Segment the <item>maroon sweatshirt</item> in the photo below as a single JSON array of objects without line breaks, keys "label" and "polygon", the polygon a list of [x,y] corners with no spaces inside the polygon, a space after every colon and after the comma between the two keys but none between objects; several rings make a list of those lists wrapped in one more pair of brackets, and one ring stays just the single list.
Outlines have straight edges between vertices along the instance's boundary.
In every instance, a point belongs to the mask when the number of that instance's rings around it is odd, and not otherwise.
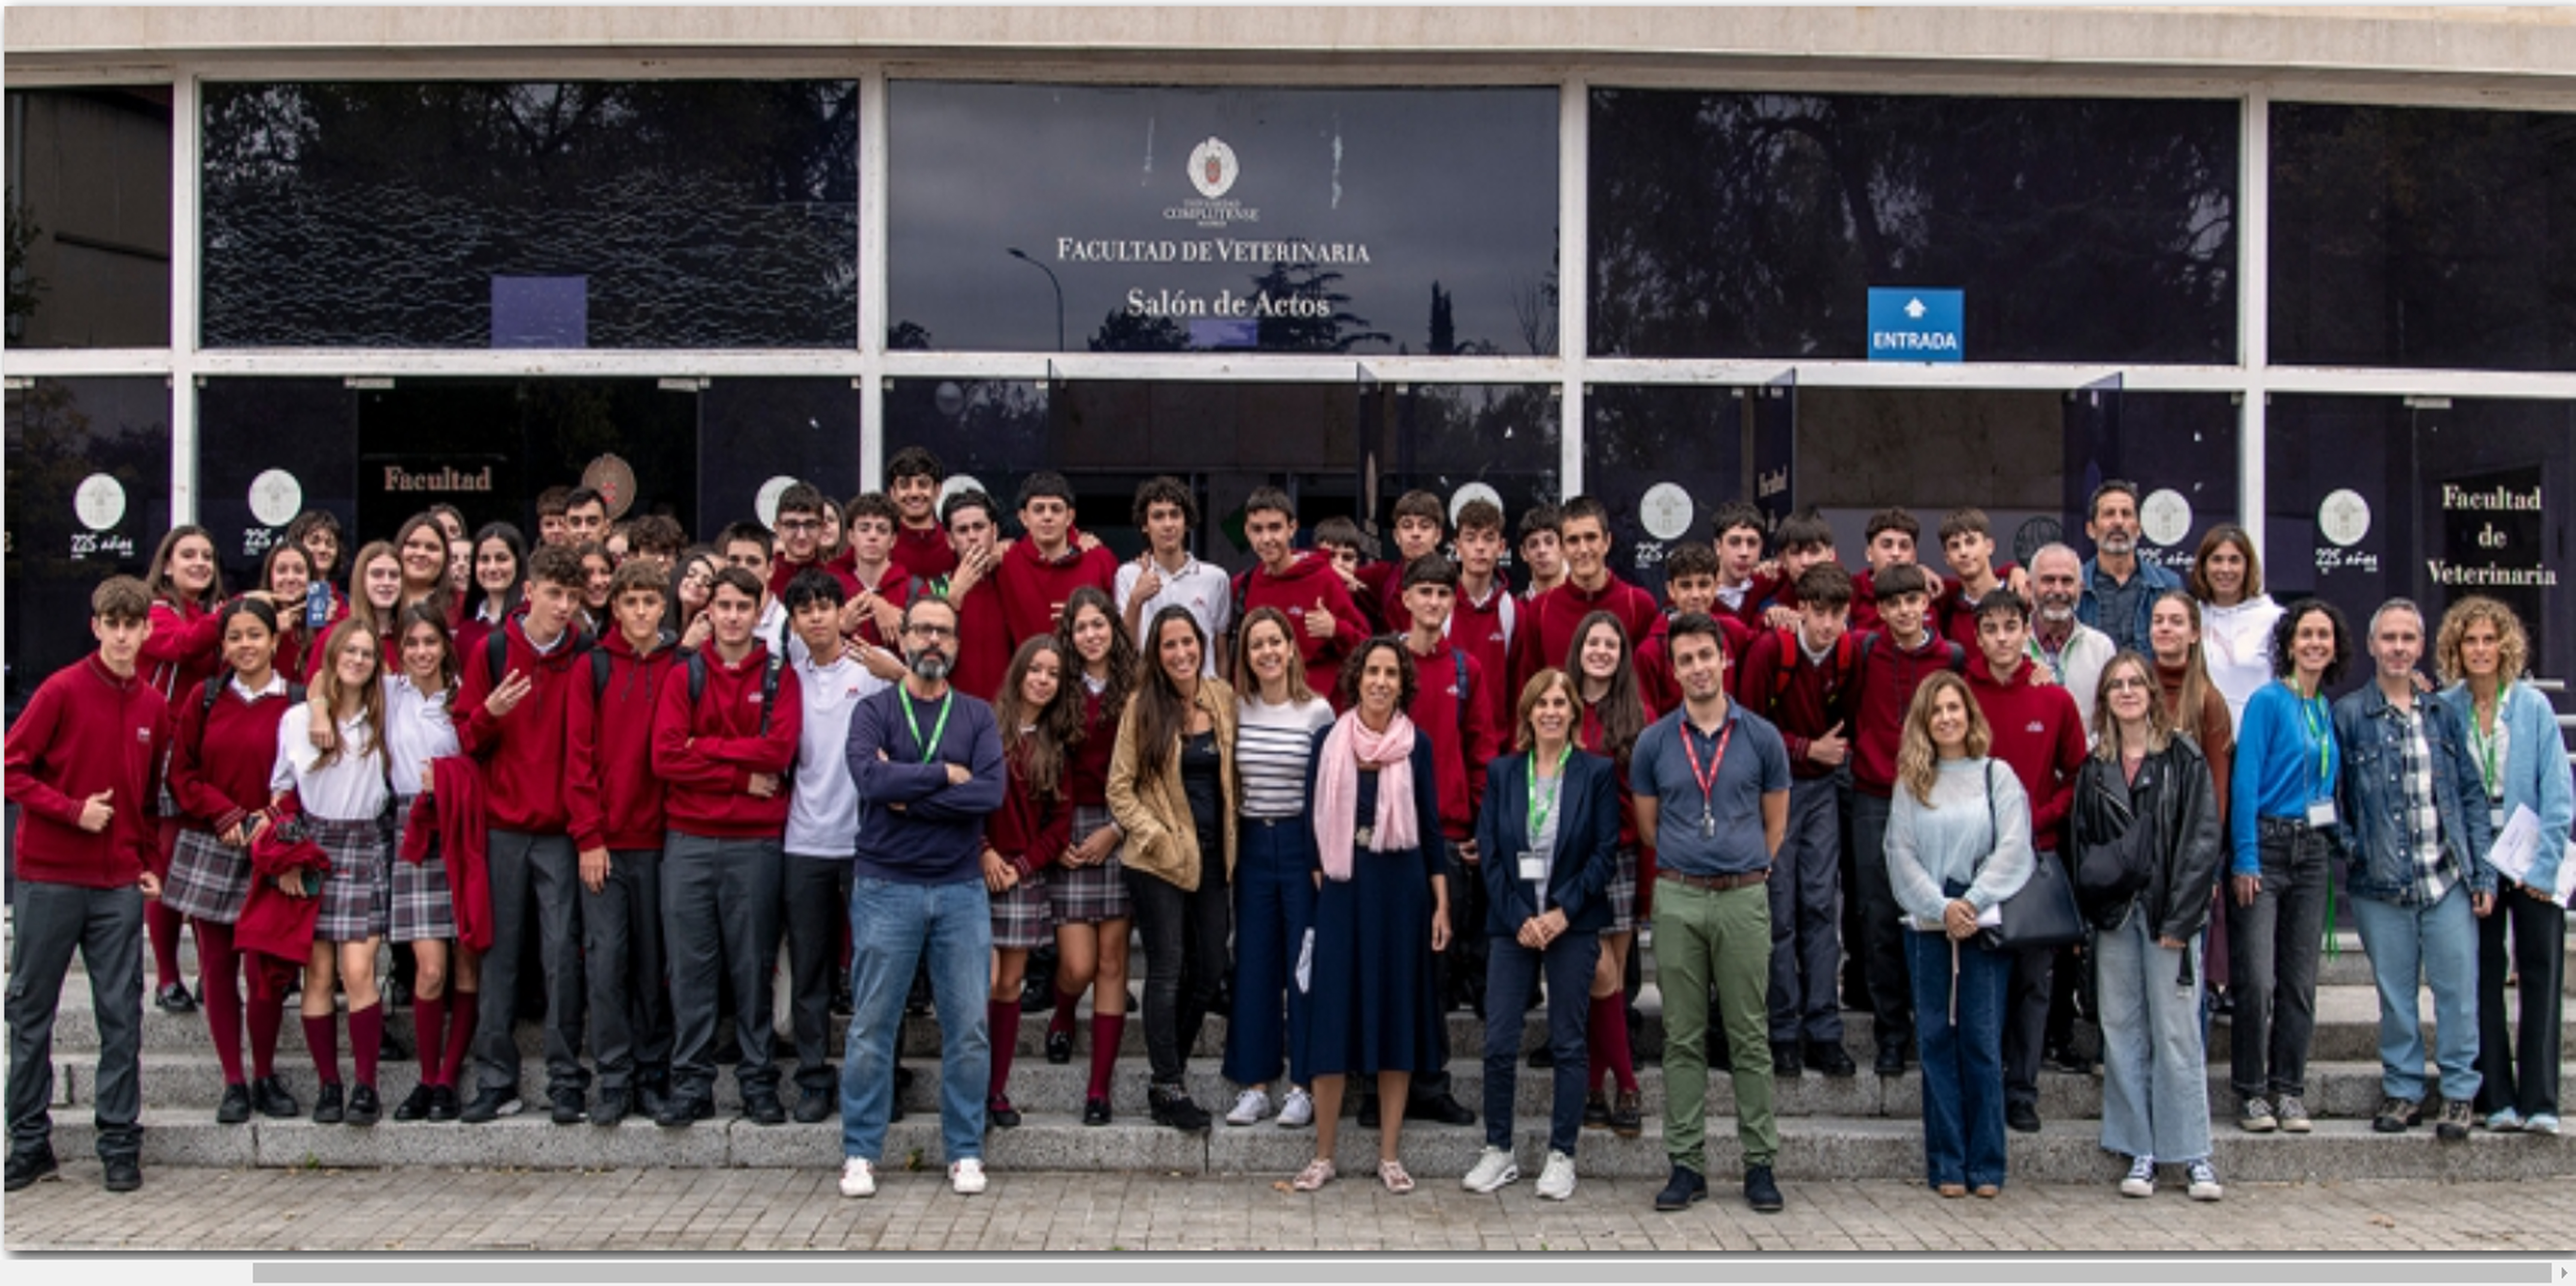
[{"label": "maroon sweatshirt", "polygon": [[1595,610],[1608,610],[1620,619],[1632,649],[1651,632],[1659,611],[1652,595],[1605,570],[1602,588],[1587,593],[1569,579],[1533,602],[1530,621],[1524,624],[1531,632],[1531,646],[1524,650],[1512,685],[1515,692],[1538,670],[1552,665],[1565,668],[1570,675],[1580,673],[1569,657],[1576,630],[1583,618]]},{"label": "maroon sweatshirt", "polygon": [[2071,807],[2076,777],[2086,753],[2085,735],[2074,700],[2061,685],[2032,683],[2035,667],[2025,660],[2006,684],[1994,680],[1982,653],[1970,656],[1967,675],[1971,690],[1993,732],[1992,756],[2012,765],[2032,806],[2032,844],[2037,850],[2058,851],[2061,826]]},{"label": "maroon sweatshirt", "polygon": [[221,654],[222,622],[216,614],[197,604],[155,600],[149,609],[153,629],[141,646],[137,663],[138,673],[168,701],[177,701],[187,689],[201,689],[205,680],[224,667]]},{"label": "maroon sweatshirt", "polygon": [[998,697],[1017,645],[1004,613],[1002,593],[990,578],[973,585],[962,601],[951,599],[958,612],[958,656],[949,679],[952,686],[989,703]]},{"label": "maroon sweatshirt", "polygon": [[611,634],[596,645],[608,659],[608,681],[603,691],[598,683],[597,661],[586,658],[573,677],[567,740],[568,827],[577,851],[661,849],[664,839],[664,787],[651,764],[651,737],[659,689],[679,667],[679,650],[668,643],[641,657],[622,634]]},{"label": "maroon sweatshirt", "polygon": [[855,598],[861,588],[854,569],[854,552],[846,548],[837,556],[829,559],[804,563],[791,562],[782,554],[773,561],[768,578],[768,593],[774,598],[783,596],[787,583],[807,567],[818,567],[839,582],[846,598]]},{"label": "maroon sweatshirt", "polygon": [[929,581],[952,575],[957,566],[957,557],[949,542],[945,528],[939,524],[917,529],[898,522],[890,560],[909,577],[917,577]]},{"label": "maroon sweatshirt", "polygon": [[1106,781],[1114,752],[1120,712],[1109,708],[1103,695],[1092,694],[1078,671],[1067,678],[1082,702],[1083,737],[1067,748],[1064,789],[1068,807],[1089,806],[1106,808]]},{"label": "maroon sweatshirt", "polygon": [[[1670,613],[1659,613],[1645,640],[1637,645],[1635,660],[1637,676],[1652,717],[1660,717],[1681,705],[1683,697],[1670,654]],[[1719,627],[1727,661],[1722,688],[1731,701],[1737,697],[1739,677],[1747,649],[1756,632],[1729,613],[1713,616]]]},{"label": "maroon sweatshirt", "polygon": [[1018,539],[1005,553],[993,578],[999,591],[1011,649],[1028,638],[1052,632],[1074,590],[1091,585],[1113,596],[1117,559],[1106,547],[1084,550],[1078,542],[1078,533],[1068,531],[1064,554],[1051,561],[1041,556],[1033,539]]},{"label": "maroon sweatshirt", "polygon": [[[1371,634],[1365,617],[1332,567],[1330,554],[1317,549],[1296,553],[1286,572],[1276,574],[1259,565],[1237,575],[1234,581],[1238,626],[1251,612],[1265,606],[1279,609],[1287,616],[1305,666],[1311,688],[1327,697],[1338,714],[1342,710],[1338,697],[1338,677],[1343,660]],[[1316,639],[1304,629],[1305,616],[1320,603],[1338,625],[1331,639]]]},{"label": "maroon sweatshirt", "polygon": [[[1444,644],[1430,656],[1414,656],[1418,680],[1415,698],[1406,712],[1419,734],[1430,737],[1438,780],[1439,809],[1444,835],[1454,842],[1473,838],[1475,816],[1483,800],[1487,764],[1501,752],[1501,738],[1483,695],[1493,682],[1473,656],[1461,648]],[[1466,709],[1461,712],[1460,691],[1466,694]]]},{"label": "maroon sweatshirt", "polygon": [[1798,628],[1763,631],[1749,645],[1737,688],[1745,705],[1763,715],[1778,728],[1787,747],[1794,779],[1831,778],[1835,769],[1808,757],[1812,741],[1833,731],[1838,723],[1845,738],[1854,736],[1859,639],[1847,629],[1819,664],[1809,659]]},{"label": "maroon sweatshirt", "polygon": [[175,736],[167,782],[185,825],[217,835],[225,833],[251,813],[267,808],[271,798],[270,779],[279,744],[281,721],[294,702],[287,689],[246,701],[234,688],[229,673],[211,711],[207,709],[201,684],[182,693],[174,705]]},{"label": "maroon sweatshirt", "polygon": [[1410,628],[1410,614],[1402,603],[1402,575],[1405,563],[1400,557],[1362,565],[1357,575],[1369,593],[1360,603],[1365,614],[1371,615],[1373,626],[1380,631],[1405,632]]},{"label": "maroon sweatshirt", "polygon": [[1904,718],[1919,687],[1932,674],[1944,668],[1963,673],[1966,661],[1973,653],[1928,630],[1922,645],[1910,651],[1899,647],[1884,631],[1872,634],[1859,651],[1851,758],[1855,788],[1880,800],[1891,797]]},{"label": "maroon sweatshirt", "polygon": [[486,773],[491,827],[537,835],[561,835],[569,832],[567,743],[573,687],[592,681],[588,651],[576,628],[569,627],[550,653],[540,655],[527,640],[523,617],[514,617],[502,626],[507,648],[501,678],[516,670],[530,676],[531,690],[505,717],[496,718],[486,710],[487,699],[497,685],[487,652],[460,657],[460,681],[450,708],[462,749],[481,763]]},{"label": "maroon sweatshirt", "polygon": [[[1968,599],[1962,581],[1955,576],[1943,579],[1940,597],[1933,603],[1931,621],[1944,635],[1961,644],[1972,656],[1979,653],[1975,613],[1976,601]],[[2007,589],[2009,577],[2016,568],[2014,564],[2004,563],[1994,566],[1998,578],[1997,593]]]},{"label": "maroon sweatshirt", "polygon": [[1017,869],[1023,882],[1056,861],[1070,844],[1071,806],[1061,798],[1041,797],[1030,785],[1022,762],[1015,756],[1008,756],[1008,783],[1002,807],[986,818],[985,845]]},{"label": "maroon sweatshirt", "polygon": [[[157,827],[148,815],[158,795],[159,770],[172,740],[167,701],[141,675],[119,679],[94,653],[46,678],[7,730],[5,742],[5,796],[23,811],[11,857],[19,879],[108,890],[137,883],[157,849]],[[93,835],[77,825],[87,798],[102,791],[112,791],[113,818],[105,832]],[[275,725],[263,765],[274,763]]]},{"label": "maroon sweatshirt", "polygon": [[[768,656],[767,647],[755,640],[742,661],[728,665],[710,645],[700,653],[706,678],[703,691],[692,706],[685,666],[675,666],[659,686],[652,728],[651,767],[663,783],[666,823],[669,830],[710,839],[782,838],[790,807],[790,768],[797,752],[802,718],[801,692],[795,667],[782,665],[765,735],[761,730],[763,685]],[[777,792],[765,800],[748,794],[749,777],[758,772],[781,777]]]},{"label": "maroon sweatshirt", "polygon": [[1447,629],[1448,639],[1474,657],[1487,680],[1481,692],[1499,738],[1508,743],[1516,727],[1519,690],[1510,680],[1519,670],[1519,652],[1530,614],[1526,605],[1513,595],[1498,574],[1489,597],[1480,608],[1462,591],[1456,595]]}]

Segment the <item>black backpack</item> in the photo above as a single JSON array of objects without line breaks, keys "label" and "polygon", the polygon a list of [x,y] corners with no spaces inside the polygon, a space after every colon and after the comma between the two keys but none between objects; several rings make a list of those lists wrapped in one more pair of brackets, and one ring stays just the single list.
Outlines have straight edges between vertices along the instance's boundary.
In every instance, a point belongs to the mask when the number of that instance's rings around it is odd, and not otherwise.
[{"label": "black backpack", "polygon": [[[765,736],[770,727],[771,713],[776,703],[785,659],[779,652],[770,652],[766,658],[761,682],[762,704],[758,726],[759,734]],[[702,651],[690,651],[683,654],[688,700],[693,711],[701,697],[707,682],[707,667]]]},{"label": "black backpack", "polygon": [[[496,687],[502,682],[508,670],[508,645],[507,626],[506,622],[487,637],[485,649],[485,665],[488,681]],[[595,639],[575,628],[571,642],[575,655],[591,653],[595,691],[605,691],[609,667],[606,653],[598,651]]]}]

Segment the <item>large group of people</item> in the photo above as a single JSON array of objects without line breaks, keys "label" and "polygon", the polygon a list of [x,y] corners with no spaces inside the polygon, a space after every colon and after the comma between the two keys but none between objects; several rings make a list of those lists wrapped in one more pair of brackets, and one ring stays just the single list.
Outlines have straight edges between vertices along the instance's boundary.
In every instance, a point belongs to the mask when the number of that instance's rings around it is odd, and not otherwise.
[{"label": "large group of people", "polygon": [[[1824,518],[1721,505],[1708,537],[1666,551],[1662,599],[1612,572],[1609,512],[1590,496],[1529,508],[1514,531],[1527,586],[1505,583],[1503,511],[1414,491],[1393,503],[1394,558],[1364,560],[1358,528],[1329,519],[1301,549],[1295,501],[1263,486],[1241,514],[1255,565],[1232,577],[1189,553],[1201,517],[1187,485],[1155,477],[1133,502],[1148,551],[1124,563],[1076,527],[1066,479],[1030,474],[1009,510],[911,448],[887,462],[887,489],[841,503],[802,483],[699,546],[663,515],[616,522],[596,491],[541,496],[537,540],[433,506],[351,557],[329,512],[299,516],[242,593],[227,594],[207,530],[173,529],[140,578],[112,576],[91,597],[96,652],[47,679],[7,731],[7,797],[18,805],[7,1188],[50,1176],[51,1030],[72,952],[82,952],[99,1014],[98,1145],[109,1190],[138,1187],[142,957],[163,1010],[203,1010],[225,1078],[219,1122],[308,1113],[276,1062],[284,1006],[299,1006],[319,1123],[484,1122],[522,1110],[519,1023],[541,1023],[545,1109],[556,1124],[688,1126],[713,1114],[722,1062],[752,1123],[842,1121],[842,1193],[872,1196],[899,1101],[906,1008],[936,1012],[941,1145],[956,1192],[985,1191],[984,1137],[1023,1122],[1010,1079],[1023,1010],[1043,1014],[1049,1063],[1090,1048],[1080,1120],[1107,1125],[1134,979],[1157,1126],[1211,1130],[1187,1075],[1208,1015],[1224,1018],[1224,1126],[1312,1129],[1298,1192],[1332,1183],[1346,1100],[1378,1135],[1377,1181],[1407,1193],[1404,1123],[1477,1120],[1448,1090],[1450,1012],[1481,1013],[1483,1150],[1462,1183],[1490,1193],[1520,1177],[1513,1104],[1523,1061],[1552,1081],[1538,1194],[1571,1197],[1585,1129],[1635,1136],[1656,1109],[1671,1170],[1658,1210],[1708,1196],[1707,1077],[1728,1074],[1748,1204],[1779,1211],[1777,1084],[1858,1074],[1843,1011],[1867,1012],[1876,1075],[1920,1069],[1926,1182],[1945,1198],[2000,1192],[2010,1131],[2037,1131],[2040,1068],[2067,1062],[2079,992],[2101,1028],[2102,1146],[2132,1163],[2118,1190],[2147,1197],[2170,1164],[2193,1199],[2219,1199],[2204,1048],[2211,1011],[2230,1014],[2237,1125],[2298,1133],[2333,862],[2383,1001],[2381,1130],[2556,1132],[2564,910],[2554,899],[2576,794],[2549,702],[2527,683],[2525,628],[2498,600],[2463,596],[2437,621],[2393,599],[2365,627],[2371,680],[2331,700],[2357,648],[2344,614],[2321,600],[2274,603],[2245,530],[2211,529],[2183,577],[2139,555],[2137,488],[2105,482],[2085,515],[2094,558],[2053,543],[2012,567],[1974,508],[1940,521],[1946,577],[1916,561],[1922,522],[1900,508],[1871,516],[1857,573]],[[1645,1102],[1629,1026],[1648,926],[1664,1025],[1662,1103]],[[390,1109],[377,1094],[389,1002],[410,1004],[418,1087]],[[2427,1085],[2417,995],[2433,993],[2438,1083]],[[828,1040],[835,1007],[851,1015],[836,1069]],[[197,942],[198,987],[181,973],[181,933]],[[2051,897],[2081,924],[2047,939]]]}]

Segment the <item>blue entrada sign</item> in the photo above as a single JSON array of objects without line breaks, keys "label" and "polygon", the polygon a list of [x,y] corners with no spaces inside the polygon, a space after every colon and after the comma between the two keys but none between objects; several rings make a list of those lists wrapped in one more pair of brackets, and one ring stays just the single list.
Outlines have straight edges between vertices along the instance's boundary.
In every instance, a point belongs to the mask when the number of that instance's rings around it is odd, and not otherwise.
[{"label": "blue entrada sign", "polygon": [[1955,363],[1964,361],[1964,291],[1952,289],[1872,288],[1868,291],[1868,356],[1871,361],[1933,362]]}]

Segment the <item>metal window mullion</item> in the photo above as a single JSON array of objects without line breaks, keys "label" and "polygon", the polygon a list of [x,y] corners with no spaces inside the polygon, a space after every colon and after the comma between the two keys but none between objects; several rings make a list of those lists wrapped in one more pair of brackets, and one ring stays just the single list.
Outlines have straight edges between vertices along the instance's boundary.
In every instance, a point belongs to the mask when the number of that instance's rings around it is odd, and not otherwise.
[{"label": "metal window mullion", "polygon": [[1582,75],[1565,79],[1560,98],[1558,353],[1564,367],[1559,406],[1560,458],[1560,494],[1569,497],[1582,493],[1584,482],[1585,398],[1588,374],[1588,83]]},{"label": "metal window mullion", "polygon": [[171,214],[169,296],[170,330],[169,341],[170,491],[172,525],[196,522],[199,442],[195,379],[199,333],[200,223],[199,163],[201,128],[195,68],[184,63],[175,69],[171,93]]},{"label": "metal window mullion", "polygon": [[2252,539],[2258,559],[2265,556],[2268,492],[2267,460],[2269,335],[2268,331],[2269,255],[2269,91],[2256,85],[2242,99],[2240,159],[2239,282],[2239,360],[2245,382],[2239,397],[2239,522]]},{"label": "metal window mullion", "polygon": [[888,300],[889,125],[887,117],[888,87],[885,69],[880,63],[863,69],[859,92],[859,164],[858,333],[859,373],[854,377],[861,401],[860,473],[863,492],[881,488],[884,450],[884,346]]}]

